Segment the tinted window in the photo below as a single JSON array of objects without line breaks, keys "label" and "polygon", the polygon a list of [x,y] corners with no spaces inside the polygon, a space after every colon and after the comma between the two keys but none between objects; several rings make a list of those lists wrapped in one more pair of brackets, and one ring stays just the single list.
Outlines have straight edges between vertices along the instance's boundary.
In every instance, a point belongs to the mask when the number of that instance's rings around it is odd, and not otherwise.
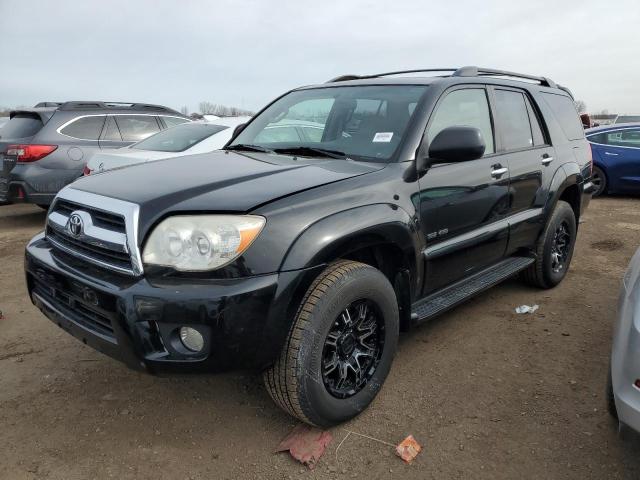
[{"label": "tinted window", "polygon": [[600,133],[595,135],[589,135],[588,140],[595,143],[599,143],[614,146],[618,146],[640,148],[640,129],[627,129],[621,130]]},{"label": "tinted window", "polygon": [[504,150],[512,150],[532,147],[534,145],[530,122],[524,95],[519,92],[495,89],[496,109],[496,114],[499,120],[500,132]]},{"label": "tinted window", "polygon": [[185,118],[177,117],[165,116],[160,117],[163,119],[167,128],[168,128],[188,122],[189,120]]},{"label": "tinted window", "polygon": [[24,138],[34,136],[43,127],[43,123],[39,116],[34,114],[28,114],[17,114],[2,128],[1,137],[6,139],[15,138]]},{"label": "tinted window", "polygon": [[123,141],[115,121],[113,117],[108,117],[107,122],[104,133],[101,140],[110,141],[119,141],[117,142]]},{"label": "tinted window", "polygon": [[428,138],[432,140],[439,132],[448,127],[453,126],[469,126],[477,128],[482,132],[486,146],[485,154],[495,153],[493,131],[487,97],[484,89],[465,89],[461,90],[457,90],[447,95],[444,99],[438,106],[428,130]]},{"label": "tinted window", "polygon": [[584,132],[582,124],[574,105],[573,100],[567,96],[548,93],[542,93],[542,96],[553,112],[568,140],[576,140],[584,137]]},{"label": "tinted window", "polygon": [[173,128],[165,130],[131,146],[131,148],[145,150],[169,152],[182,152],[212,135],[228,128],[227,126],[203,124],[194,124],[190,123],[185,125],[179,125]]},{"label": "tinted window", "polygon": [[311,147],[344,152],[346,158],[370,161],[385,161],[391,158],[401,141],[411,117],[411,107],[418,102],[426,90],[426,86],[403,85],[369,86],[334,86],[296,90],[280,98],[253,120],[236,138],[230,146],[242,144],[257,144],[277,151],[305,147]]},{"label": "tinted window", "polygon": [[118,115],[114,117],[123,140],[126,141],[138,141],[144,139],[153,134],[158,132],[160,129],[154,116],[132,115]]},{"label": "tinted window", "polygon": [[82,117],[77,119],[60,130],[60,133],[77,139],[94,140],[98,140],[105,121],[105,115]]},{"label": "tinted window", "polygon": [[529,99],[525,96],[525,101],[527,105],[527,109],[532,130],[534,145],[536,146],[543,145],[547,143],[544,137],[541,126],[540,121],[538,116],[534,110]]}]

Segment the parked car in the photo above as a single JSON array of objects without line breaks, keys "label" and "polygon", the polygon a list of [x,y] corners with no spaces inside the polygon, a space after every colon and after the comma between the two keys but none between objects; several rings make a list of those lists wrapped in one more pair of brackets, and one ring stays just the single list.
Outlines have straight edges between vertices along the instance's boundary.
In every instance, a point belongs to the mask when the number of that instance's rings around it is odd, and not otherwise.
[{"label": "parked car", "polygon": [[99,152],[92,156],[85,167],[84,174],[88,175],[126,166],[174,157],[210,152],[222,148],[231,138],[235,127],[247,122],[251,117],[230,117],[217,120],[213,123],[205,122],[191,122],[181,124],[155,134],[130,146],[106,153]]},{"label": "parked car", "polygon": [[618,193],[635,194],[640,193],[640,123],[633,124],[619,124],[603,126],[590,129],[585,132],[592,148],[594,165],[592,181],[596,188],[593,196],[597,196],[607,193]]},{"label": "parked car", "polygon": [[623,425],[629,427],[640,433],[640,327],[637,321],[640,310],[640,249],[638,249],[630,262],[623,279],[613,338],[610,367],[608,374],[607,396],[609,412]]},{"label": "parked car", "polygon": [[613,123],[615,124],[636,123],[640,122],[640,115],[636,114],[624,114],[620,115],[617,115]]},{"label": "parked car", "polygon": [[[45,230],[27,245],[25,268],[30,299],[47,317],[87,344],[135,368],[155,372],[207,372],[235,367],[262,370],[266,387],[274,401],[292,415],[309,424],[327,426],[346,421],[364,410],[382,387],[396,351],[399,333],[434,317],[519,272],[527,282],[541,288],[553,288],[565,278],[571,262],[580,218],[591,198],[591,155],[570,92],[545,78],[465,66],[445,76],[417,78],[387,74],[341,77],[320,85],[298,88],[276,99],[241,128],[223,150],[128,167],[103,175],[87,176],[62,190],[49,210]],[[325,126],[316,140],[301,139],[296,132],[264,139],[270,127],[288,121],[308,120]]]},{"label": "parked car", "polygon": [[84,167],[89,156],[98,151],[109,150],[134,143],[170,126],[189,121],[187,117],[166,107],[154,105],[72,101],[59,104],[52,102],[41,102],[45,106],[11,111],[10,120],[0,133],[0,160],[4,168],[0,171],[0,201],[33,203],[47,207],[60,189],[82,176]]}]

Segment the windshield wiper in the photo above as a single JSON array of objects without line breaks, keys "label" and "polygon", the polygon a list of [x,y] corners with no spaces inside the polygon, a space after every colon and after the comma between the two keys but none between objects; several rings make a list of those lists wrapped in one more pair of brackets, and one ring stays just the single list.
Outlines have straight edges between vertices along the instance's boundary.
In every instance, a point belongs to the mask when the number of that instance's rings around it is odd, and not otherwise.
[{"label": "windshield wiper", "polygon": [[265,153],[272,153],[275,151],[257,145],[247,144],[235,144],[224,148],[225,150],[248,151],[260,152]]},{"label": "windshield wiper", "polygon": [[340,151],[307,146],[298,146],[296,147],[277,148],[273,150],[277,153],[298,155],[307,156],[318,156],[330,158],[342,159],[346,158],[346,154]]}]

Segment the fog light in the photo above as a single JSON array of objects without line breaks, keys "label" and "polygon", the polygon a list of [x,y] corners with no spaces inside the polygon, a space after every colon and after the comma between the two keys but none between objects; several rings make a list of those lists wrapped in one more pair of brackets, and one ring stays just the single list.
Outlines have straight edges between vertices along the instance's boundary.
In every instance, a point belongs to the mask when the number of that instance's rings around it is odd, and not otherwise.
[{"label": "fog light", "polygon": [[181,327],[179,332],[181,341],[186,348],[194,352],[199,352],[203,349],[204,345],[204,339],[201,333],[197,330],[190,327]]}]

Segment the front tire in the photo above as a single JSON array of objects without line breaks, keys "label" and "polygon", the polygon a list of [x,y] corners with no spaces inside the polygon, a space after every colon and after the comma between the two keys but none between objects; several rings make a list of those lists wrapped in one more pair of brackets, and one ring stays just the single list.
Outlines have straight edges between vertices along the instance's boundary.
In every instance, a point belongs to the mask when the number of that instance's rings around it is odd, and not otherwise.
[{"label": "front tire", "polygon": [[397,346],[399,327],[398,305],[392,285],[380,271],[368,265],[352,261],[339,261],[328,266],[316,279],[307,291],[301,303],[280,356],[272,367],[265,371],[263,376],[265,385],[274,402],[291,415],[308,424],[321,427],[329,427],[351,419],[363,411],[376,396],[388,374]]},{"label": "front tire", "polygon": [[522,275],[525,281],[531,285],[546,289],[554,287],[562,281],[568,271],[574,250],[577,232],[575,215],[572,208],[567,202],[559,200],[547,223],[543,233],[540,237],[536,246],[536,261],[526,269]]}]

